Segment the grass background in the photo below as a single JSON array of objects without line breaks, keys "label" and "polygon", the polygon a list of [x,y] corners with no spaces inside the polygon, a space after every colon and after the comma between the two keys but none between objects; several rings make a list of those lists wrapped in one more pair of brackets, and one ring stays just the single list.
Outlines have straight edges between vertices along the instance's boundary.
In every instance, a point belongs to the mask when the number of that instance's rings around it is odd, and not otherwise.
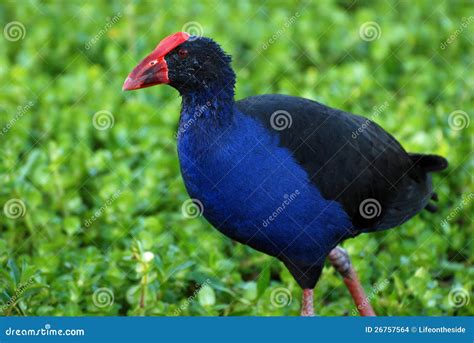
[{"label": "grass background", "polygon": [[[0,305],[0,315],[298,315],[301,292],[281,263],[223,237],[202,218],[184,218],[180,209],[187,197],[179,173],[175,142],[180,102],[177,92],[169,87],[155,87],[137,92],[122,93],[121,86],[129,71],[166,35],[191,27],[218,41],[233,57],[233,66],[238,74],[237,98],[275,92],[303,96],[355,113],[370,116],[398,139],[408,151],[440,154],[449,158],[450,169],[434,177],[440,210],[437,214],[422,213],[401,227],[385,232],[360,236],[345,243],[376,312],[381,315],[474,315],[472,294],[473,264],[472,187],[472,125],[456,130],[447,118],[453,112],[468,120],[473,110],[474,5],[472,1],[315,1],[290,3],[283,1],[194,1],[158,2],[1,1],[0,22],[3,27],[16,20],[24,27],[17,41],[0,36],[0,128],[8,129],[0,134],[0,204],[3,208],[13,198],[25,205],[17,219],[0,212]],[[327,265],[316,289],[315,305],[318,315],[354,315],[354,306],[339,276]],[[96,112],[107,111],[113,115],[114,127],[99,131],[92,123]],[[371,42],[361,39],[360,30],[366,22],[379,24],[379,37]],[[461,294],[457,305],[451,301]]]}]

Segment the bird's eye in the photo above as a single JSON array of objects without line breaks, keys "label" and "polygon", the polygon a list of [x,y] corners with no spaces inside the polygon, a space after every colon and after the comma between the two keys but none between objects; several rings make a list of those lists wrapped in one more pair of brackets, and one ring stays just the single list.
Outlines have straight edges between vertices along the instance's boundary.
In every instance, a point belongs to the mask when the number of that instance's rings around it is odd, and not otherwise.
[{"label": "bird's eye", "polygon": [[152,66],[156,64],[158,62],[156,60],[150,61],[149,65],[150,64]]},{"label": "bird's eye", "polygon": [[188,56],[188,51],[185,49],[179,49],[178,52],[179,57],[184,58]]}]

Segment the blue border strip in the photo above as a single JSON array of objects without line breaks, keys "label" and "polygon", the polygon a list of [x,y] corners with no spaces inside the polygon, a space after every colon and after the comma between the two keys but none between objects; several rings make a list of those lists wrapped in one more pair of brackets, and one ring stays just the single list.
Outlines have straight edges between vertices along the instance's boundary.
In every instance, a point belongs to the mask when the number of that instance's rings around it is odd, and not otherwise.
[{"label": "blue border strip", "polygon": [[[303,342],[362,342],[366,343],[375,342],[474,342],[474,317],[318,317],[310,318],[288,317],[1,317],[0,322],[0,342],[123,342],[204,342],[208,343],[239,342],[267,342],[271,343],[288,342],[292,343]],[[69,331],[66,337],[66,330],[84,330],[82,331]]]}]

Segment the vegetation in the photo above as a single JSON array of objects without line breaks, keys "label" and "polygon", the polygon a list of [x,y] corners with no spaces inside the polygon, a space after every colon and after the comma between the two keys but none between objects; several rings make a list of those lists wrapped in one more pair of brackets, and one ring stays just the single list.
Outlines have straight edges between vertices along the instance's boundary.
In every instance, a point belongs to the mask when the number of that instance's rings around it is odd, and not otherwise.
[{"label": "vegetation", "polygon": [[[471,297],[474,277],[472,235],[472,123],[474,76],[473,61],[474,4],[470,1],[360,1],[255,2],[251,1],[182,1],[159,4],[155,2],[7,1],[1,2],[0,73],[2,81],[0,97],[0,207],[0,315],[297,315],[301,291],[280,262],[225,238],[201,217],[182,213],[182,207],[188,197],[181,181],[175,145],[180,98],[171,87],[151,88],[137,92],[122,93],[121,86],[128,72],[165,36],[184,29],[216,39],[233,58],[233,65],[238,75],[237,98],[264,93],[283,93],[307,97],[338,108],[370,117],[399,139],[408,151],[437,153],[449,158],[450,168],[433,179],[440,198],[438,214],[423,213],[397,229],[358,237],[345,243],[376,312],[381,315],[474,315]],[[328,264],[316,289],[315,305],[318,315],[357,315],[351,300],[339,276]]]}]

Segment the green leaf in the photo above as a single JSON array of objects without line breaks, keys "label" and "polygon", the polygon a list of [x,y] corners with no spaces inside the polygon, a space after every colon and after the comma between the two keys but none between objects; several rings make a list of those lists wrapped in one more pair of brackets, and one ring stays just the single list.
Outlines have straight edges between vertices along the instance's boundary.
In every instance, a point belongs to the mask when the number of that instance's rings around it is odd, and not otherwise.
[{"label": "green leaf", "polygon": [[10,274],[12,277],[15,283],[15,284],[19,284],[21,281],[21,275],[16,264],[13,259],[9,259],[8,262],[8,266],[10,270]]},{"label": "green leaf", "polygon": [[187,261],[173,268],[168,272],[167,279],[177,273],[194,265],[196,263],[193,261]]},{"label": "green leaf", "polygon": [[257,284],[257,299],[261,297],[264,293],[268,287],[270,283],[270,280],[271,264],[270,264],[265,267],[264,268],[260,274]]}]

